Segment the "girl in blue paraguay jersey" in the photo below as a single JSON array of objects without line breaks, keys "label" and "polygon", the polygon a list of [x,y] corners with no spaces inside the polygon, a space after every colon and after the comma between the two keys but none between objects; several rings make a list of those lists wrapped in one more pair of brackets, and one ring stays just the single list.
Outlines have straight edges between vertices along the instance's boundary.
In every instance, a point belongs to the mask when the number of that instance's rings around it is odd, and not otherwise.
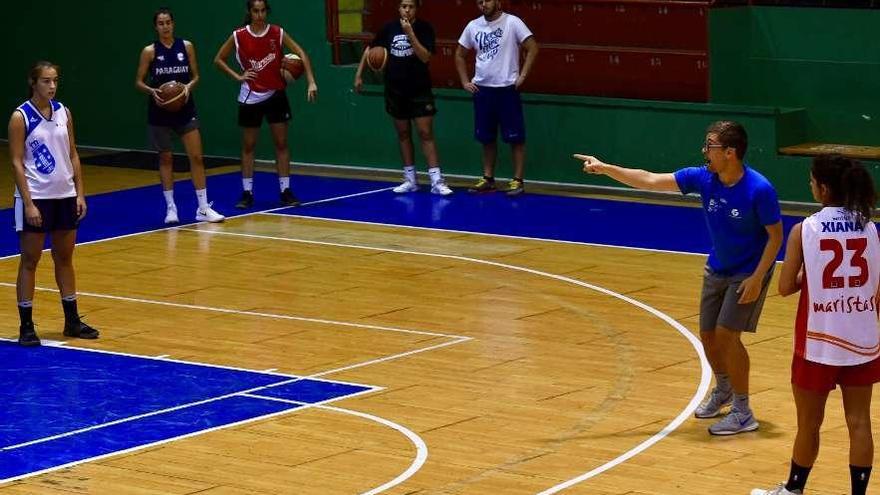
[{"label": "girl in blue paraguay jersey", "polygon": [[[198,206],[195,217],[197,221],[220,222],[225,218],[212,209],[207,197],[205,170],[203,162],[201,137],[199,129],[200,125],[191,92],[200,79],[194,46],[189,41],[174,37],[174,24],[173,15],[168,8],[161,8],[153,15],[153,24],[159,38],[143,49],[140,56],[135,85],[138,90],[150,96],[148,103],[148,121],[151,144],[159,155],[159,172],[166,203],[165,224],[179,223],[178,211],[173,195],[173,170],[172,139],[173,135],[179,136],[189,158],[193,184],[196,191]],[[171,81],[183,83],[186,102],[179,111],[173,112],[166,110],[159,91],[161,85]],[[149,85],[143,81],[149,74]]]},{"label": "girl in blue paraguay jersey", "polygon": [[15,181],[14,217],[16,230],[19,234],[21,254],[16,286],[20,324],[19,343],[24,346],[38,346],[41,342],[35,331],[32,315],[36,270],[43,251],[46,235],[50,236],[53,261],[65,319],[63,334],[70,337],[93,339],[98,338],[98,331],[81,321],[77,307],[73,254],[78,223],[87,214],[80,160],[75,146],[72,114],[69,109],[54,99],[58,86],[59,68],[50,62],[41,61],[36,63],[28,75],[29,98],[12,113],[8,128],[9,146]]}]

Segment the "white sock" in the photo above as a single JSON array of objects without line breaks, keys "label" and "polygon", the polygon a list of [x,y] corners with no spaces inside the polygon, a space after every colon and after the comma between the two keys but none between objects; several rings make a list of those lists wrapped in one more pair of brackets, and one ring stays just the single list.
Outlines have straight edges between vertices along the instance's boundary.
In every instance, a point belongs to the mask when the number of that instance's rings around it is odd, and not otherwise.
[{"label": "white sock", "polygon": [[286,177],[280,177],[278,178],[279,182],[280,190],[282,192],[290,187],[290,177],[288,176]]},{"label": "white sock", "polygon": [[207,189],[197,189],[195,192],[197,197],[198,203],[198,207],[200,211],[206,211],[209,207],[207,196]]},{"label": "white sock", "polygon": [[427,170],[429,174],[432,186],[437,184],[438,182],[442,182],[442,175],[440,167],[436,166],[437,167],[432,167]]},{"label": "white sock", "polygon": [[413,184],[417,183],[415,168],[414,166],[409,165],[403,167],[404,180],[409,182]]},{"label": "white sock", "polygon": [[171,190],[167,190],[163,191],[163,194],[165,198],[166,202],[167,208],[175,208],[176,210],[176,207],[174,199],[174,192],[172,188]]},{"label": "white sock", "polygon": [[245,191],[252,192],[253,190],[254,179],[252,178],[244,178],[243,176],[242,180],[242,184],[244,192]]}]

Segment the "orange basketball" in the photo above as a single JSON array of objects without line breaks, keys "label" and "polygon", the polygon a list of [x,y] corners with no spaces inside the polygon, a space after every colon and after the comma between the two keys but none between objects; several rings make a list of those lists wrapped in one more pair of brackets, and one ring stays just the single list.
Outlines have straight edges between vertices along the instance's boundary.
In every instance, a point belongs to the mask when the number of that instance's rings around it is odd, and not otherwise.
[{"label": "orange basketball", "polygon": [[387,60],[388,54],[386,48],[381,46],[376,46],[369,49],[367,56],[367,64],[372,71],[379,72],[384,70]]},{"label": "orange basketball", "polygon": [[185,89],[184,85],[176,81],[170,81],[161,85],[159,89],[159,96],[163,103],[159,105],[164,109],[171,112],[178,112],[186,103]]},{"label": "orange basketball", "polygon": [[298,79],[304,72],[304,64],[300,57],[294,54],[287,54],[282,61],[282,66],[281,71],[282,75],[287,82],[292,82]]}]

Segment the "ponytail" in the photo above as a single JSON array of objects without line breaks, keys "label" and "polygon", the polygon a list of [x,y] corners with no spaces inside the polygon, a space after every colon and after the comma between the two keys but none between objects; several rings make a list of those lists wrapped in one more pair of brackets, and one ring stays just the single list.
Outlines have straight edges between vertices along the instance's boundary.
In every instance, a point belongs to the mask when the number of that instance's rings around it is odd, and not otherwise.
[{"label": "ponytail", "polygon": [[876,194],[872,177],[868,170],[857,160],[845,157],[838,154],[827,154],[815,157],[811,167],[811,173],[818,186],[822,185],[827,188],[829,196],[826,200],[832,205],[840,205],[855,215],[858,221],[865,223],[872,219],[876,198]]},{"label": "ponytail", "polygon": [[876,196],[873,180],[870,174],[860,162],[854,161],[853,165],[844,171],[841,179],[844,195],[843,200],[843,204],[846,209],[856,214],[862,224],[866,223],[870,221],[873,214]]}]

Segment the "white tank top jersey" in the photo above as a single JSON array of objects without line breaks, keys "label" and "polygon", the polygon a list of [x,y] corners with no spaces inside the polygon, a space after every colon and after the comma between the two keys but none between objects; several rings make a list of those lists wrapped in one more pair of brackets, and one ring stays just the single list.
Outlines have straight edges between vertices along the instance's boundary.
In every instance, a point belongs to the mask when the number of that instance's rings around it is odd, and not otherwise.
[{"label": "white tank top jersey", "polygon": [[[51,100],[51,116],[47,120],[28,99],[16,109],[23,115],[25,123],[24,170],[28,186],[32,199],[58,199],[76,196],[73,169],[70,157],[70,145],[68,133],[68,113],[60,102]],[[21,197],[16,186],[15,197]]]},{"label": "white tank top jersey", "polygon": [[804,282],[798,309],[795,337],[795,352],[809,361],[834,366],[851,366],[865,363],[880,357],[880,327],[878,323],[877,289],[880,284],[880,241],[875,223],[869,221],[864,226],[848,211],[839,207],[826,207],[802,222],[802,245],[804,256]]}]

